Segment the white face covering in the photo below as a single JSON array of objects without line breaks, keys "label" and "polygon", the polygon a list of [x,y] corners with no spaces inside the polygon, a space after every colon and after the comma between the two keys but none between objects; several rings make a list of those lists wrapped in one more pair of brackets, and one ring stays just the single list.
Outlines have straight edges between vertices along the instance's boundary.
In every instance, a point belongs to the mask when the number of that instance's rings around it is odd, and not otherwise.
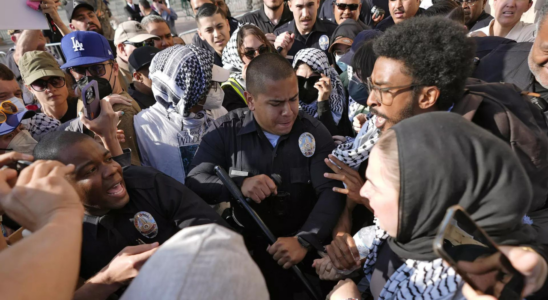
[{"label": "white face covering", "polygon": [[21,130],[9,143],[7,148],[20,153],[32,155],[34,149],[38,142],[35,140],[27,130]]},{"label": "white face covering", "polygon": [[338,55],[336,54],[334,55],[335,57],[336,62],[340,62],[338,61],[344,56],[342,55]]},{"label": "white face covering", "polygon": [[206,98],[205,104],[203,105],[203,109],[208,110],[216,109],[221,108],[224,97],[224,92],[219,83],[214,83],[214,84],[210,89]]},{"label": "white face covering", "polygon": [[[16,97],[12,97],[12,98],[6,100],[8,100],[14,104],[18,109],[20,111],[26,110],[26,108],[22,100]],[[0,101],[0,102],[4,102],[2,101]]]}]

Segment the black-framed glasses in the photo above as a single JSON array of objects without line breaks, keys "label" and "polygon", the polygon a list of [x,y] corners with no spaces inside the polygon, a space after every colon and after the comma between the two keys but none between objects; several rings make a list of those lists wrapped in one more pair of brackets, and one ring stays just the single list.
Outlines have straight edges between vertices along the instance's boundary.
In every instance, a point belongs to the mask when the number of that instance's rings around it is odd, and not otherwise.
[{"label": "black-framed glasses", "polygon": [[245,48],[243,54],[246,57],[251,60],[255,58],[257,56],[265,53],[269,53],[270,52],[270,48],[265,45],[261,45],[260,47],[256,49],[250,48]]},{"label": "black-framed glasses", "polygon": [[[414,85],[414,84],[402,86],[387,87],[383,88],[377,86],[372,83],[371,77],[367,77],[366,83],[368,88],[369,94],[374,96],[378,102],[379,102],[383,105],[389,106],[393,103],[393,99],[399,94],[413,89],[422,85]],[[390,94],[390,97],[386,97],[385,96],[383,100],[383,94]]]},{"label": "black-framed glasses", "polygon": [[464,4],[466,4],[466,5],[471,7],[475,5],[476,4],[478,0],[455,0],[456,3],[461,6]]},{"label": "black-framed glasses", "polygon": [[360,4],[352,4],[338,3],[334,3],[339,9],[345,11],[343,10],[349,9],[350,11],[354,11],[358,9],[359,5]]},{"label": "black-framed glasses", "polygon": [[84,76],[89,72],[92,76],[100,77],[105,75],[106,73],[106,65],[111,65],[114,63],[108,63],[104,64],[97,64],[85,67],[80,66],[74,67],[69,68],[69,70],[74,71],[74,72]]},{"label": "black-framed glasses", "polygon": [[155,39],[148,39],[142,42],[131,42],[127,41],[123,42],[123,44],[130,45],[132,45],[138,48],[146,46],[150,46],[154,47],[154,45]]},{"label": "black-framed glasses", "polygon": [[65,86],[66,82],[65,83],[65,78],[61,77],[53,76],[55,77],[51,77],[47,80],[43,79],[39,79],[30,84],[31,88],[37,92],[41,92],[45,91],[48,87],[50,85],[55,88],[60,88],[64,86]]}]

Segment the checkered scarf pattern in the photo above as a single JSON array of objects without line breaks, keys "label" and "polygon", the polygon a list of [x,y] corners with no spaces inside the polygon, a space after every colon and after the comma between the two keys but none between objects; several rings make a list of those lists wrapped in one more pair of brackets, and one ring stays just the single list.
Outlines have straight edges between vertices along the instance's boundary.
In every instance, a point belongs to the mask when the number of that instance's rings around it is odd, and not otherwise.
[{"label": "checkered scarf pattern", "polygon": [[[335,69],[330,66],[326,54],[321,50],[313,48],[307,48],[299,51],[294,57],[293,64],[293,69],[301,61],[307,64],[315,72],[326,75],[330,78],[332,86],[332,91],[329,99],[329,103],[335,124],[338,124],[341,118],[343,111],[343,107],[345,103],[345,94],[343,85]],[[317,101],[312,102],[311,104],[307,104],[301,101],[300,102],[300,108],[312,116],[317,117]]]},{"label": "checkered scarf pattern", "polygon": [[246,88],[245,81],[242,75],[244,64],[239,54],[239,50],[237,46],[237,36],[240,29],[242,25],[234,31],[222,54],[222,58],[223,68],[230,70],[230,77],[236,80],[242,87]]},{"label": "checkered scarf pattern", "polygon": [[[444,265],[442,258],[431,261],[421,261],[409,259],[394,272],[387,281],[379,295],[379,300],[396,300],[410,299],[433,300],[440,300],[453,299],[454,296],[461,287],[463,283],[461,278],[452,267]],[[375,237],[364,265],[364,271],[365,275],[370,281],[378,256],[378,251],[381,245],[389,238],[388,234],[377,225],[374,225],[376,229],[375,233]]]},{"label": "checkered scarf pattern", "polygon": [[156,101],[160,103],[167,109],[172,109],[182,116],[187,115],[191,107],[202,101],[206,97],[211,85],[213,61],[213,54],[207,50],[191,45],[177,45],[168,48],[158,53],[153,59],[150,66],[150,78],[153,83],[152,88]]},{"label": "checkered scarf pattern", "polygon": [[42,113],[36,113],[33,117],[22,122],[24,126],[29,132],[32,136],[32,137],[36,139],[45,134],[49,132],[57,129],[61,124],[59,120],[50,117]]},{"label": "checkered scarf pattern", "polygon": [[380,136],[380,130],[375,126],[376,116],[372,114],[368,119],[359,132],[355,139],[350,139],[346,142],[337,146],[332,153],[335,157],[353,169],[358,169],[362,162],[368,159],[370,153],[373,147],[377,142]]}]

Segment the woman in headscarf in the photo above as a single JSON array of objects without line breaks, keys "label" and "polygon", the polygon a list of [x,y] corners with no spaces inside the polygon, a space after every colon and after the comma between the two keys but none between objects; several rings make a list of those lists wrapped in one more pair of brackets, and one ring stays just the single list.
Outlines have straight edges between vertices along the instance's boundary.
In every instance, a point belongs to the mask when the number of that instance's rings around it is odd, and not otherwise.
[{"label": "woman in headscarf", "polygon": [[[462,278],[451,267],[444,265],[442,260],[433,252],[433,242],[439,226],[449,207],[457,204],[463,207],[471,217],[498,245],[535,245],[536,234],[532,227],[523,223],[532,198],[532,187],[523,168],[509,147],[500,139],[458,115],[447,112],[433,112],[419,115],[402,121],[383,134],[371,154],[366,176],[368,180],[359,193],[367,199],[377,218],[377,223],[370,232],[371,243],[367,243],[363,253],[365,260],[364,271],[374,299],[461,299]],[[357,244],[362,244],[363,236],[355,235]]]},{"label": "woman in headscarf", "polygon": [[247,103],[244,94],[246,89],[245,80],[245,71],[246,67],[252,59],[261,54],[275,52],[273,47],[264,34],[258,27],[252,24],[246,24],[235,31],[224,49],[222,58],[224,68],[230,70],[230,77],[228,81],[222,84],[222,87],[225,92],[225,97],[223,101],[223,106],[229,111],[239,108],[247,107]]},{"label": "woman in headscarf", "polygon": [[318,49],[312,48],[306,48],[296,53],[293,62],[293,67],[296,72],[299,88],[299,99],[300,109],[319,120],[325,125],[332,135],[348,136],[352,135],[351,126],[350,122],[346,116],[347,104],[344,88],[339,78],[337,73],[329,64],[328,58],[324,52]]},{"label": "woman in headscarf", "polygon": [[214,120],[228,112],[221,106],[224,96],[220,83],[228,79],[228,71],[213,64],[213,55],[207,50],[191,45],[176,45],[158,53],[152,61],[149,70],[149,76],[153,83],[152,88],[155,99],[157,103],[135,116],[134,121],[143,166],[151,166],[183,183],[189,170],[190,164],[203,137]]}]

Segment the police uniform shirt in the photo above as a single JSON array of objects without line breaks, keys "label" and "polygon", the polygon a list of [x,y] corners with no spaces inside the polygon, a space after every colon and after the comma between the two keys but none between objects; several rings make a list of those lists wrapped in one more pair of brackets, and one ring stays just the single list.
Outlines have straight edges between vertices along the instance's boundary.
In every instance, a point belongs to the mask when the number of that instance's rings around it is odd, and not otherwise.
[{"label": "police uniform shirt", "polygon": [[[140,240],[147,244],[155,242],[163,243],[180,230],[186,227],[211,223],[217,223],[224,226],[229,227],[220,216],[192,191],[174,179],[152,168],[131,166],[123,169],[123,176],[127,191],[130,197],[129,203],[121,209],[111,211],[102,217],[86,216],[84,220],[80,277],[87,279],[93,276],[104,267],[125,247],[138,245]],[[151,216],[155,222],[141,222]],[[146,225],[150,227],[155,224],[156,230],[147,229]],[[127,153],[120,157],[125,157],[127,162]],[[141,217],[136,218],[139,212]]]},{"label": "police uniform shirt", "polygon": [[299,51],[306,48],[316,48],[324,51],[331,64],[332,60],[331,55],[327,52],[330,44],[330,38],[337,27],[337,24],[327,20],[322,20],[318,18],[315,23],[310,33],[306,35],[301,35],[297,28],[294,19],[275,30],[274,33],[276,36],[289,31],[295,34],[295,39],[292,48],[288,51],[289,60],[292,61],[292,57]]},{"label": "police uniform shirt", "polygon": [[[285,214],[282,216],[267,212],[271,199],[267,199],[260,204],[250,203],[276,237],[293,236],[298,234],[318,249],[322,249],[322,242],[329,237],[345,205],[344,195],[333,192],[333,188],[342,186],[341,182],[325,178],[323,174],[331,171],[323,161],[335,147],[332,137],[323,124],[300,110],[290,133],[280,137],[274,148],[254,118],[254,114],[246,108],[234,110],[218,119],[203,138],[191,165],[191,169],[185,184],[210,204],[214,204],[230,200],[231,196],[215,173],[214,168],[217,164],[225,169],[239,188],[246,178],[262,175],[280,174],[282,183],[277,190],[279,196],[284,192],[290,194],[283,207]],[[303,139],[312,136],[315,150],[310,157],[305,156],[306,151],[301,147]],[[247,214],[239,214],[236,219],[247,229],[253,230],[256,225],[243,221]]]},{"label": "police uniform shirt", "polygon": [[[214,64],[218,66],[223,67],[222,58],[220,55],[218,55],[214,48],[206,41],[201,39],[197,31],[196,33],[193,37],[192,44],[196,45],[198,47],[209,50],[210,52],[214,54]],[[230,17],[226,19],[228,19],[230,28],[230,35],[232,35],[234,31],[238,28],[240,24],[237,19]],[[227,38],[230,39],[230,37]]]},{"label": "police uniform shirt", "polygon": [[293,20],[293,15],[289,8],[287,4],[283,4],[283,11],[280,19],[277,25],[272,24],[271,20],[267,16],[264,11],[264,6],[260,9],[254,12],[250,12],[241,18],[241,23],[245,24],[249,23],[254,24],[258,27],[265,33],[273,33],[275,29],[279,27],[292,20]]}]

